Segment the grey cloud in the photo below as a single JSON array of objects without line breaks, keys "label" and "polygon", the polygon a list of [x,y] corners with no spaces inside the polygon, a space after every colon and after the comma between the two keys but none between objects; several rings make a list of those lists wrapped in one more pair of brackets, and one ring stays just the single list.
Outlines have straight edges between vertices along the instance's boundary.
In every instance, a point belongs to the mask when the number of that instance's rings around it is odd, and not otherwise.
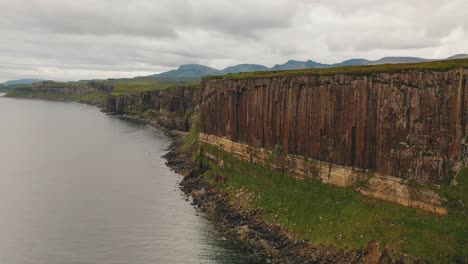
[{"label": "grey cloud", "polygon": [[220,0],[74,0],[16,0],[0,2],[0,35],[0,81],[21,77],[35,77],[64,80],[133,76],[162,71],[187,63],[200,63],[219,68],[240,63],[257,63],[269,66],[292,59],[304,60],[311,59],[324,62],[334,62],[355,57],[374,59],[385,56],[445,57],[458,53],[466,53],[468,45],[468,18],[465,14],[468,4],[466,0],[437,1],[433,0],[393,1],[359,0],[340,1],[336,0],[256,0],[240,0],[236,1]]},{"label": "grey cloud", "polygon": [[8,13],[23,14],[16,19],[18,24],[25,28],[35,29],[42,32],[51,32],[64,34],[125,35],[137,35],[149,37],[177,37],[176,31],[177,27],[197,28],[208,28],[225,33],[248,35],[257,30],[266,28],[283,27],[288,25],[288,19],[294,11],[294,5],[289,5],[287,1],[282,0],[274,2],[268,1],[259,1],[255,2],[242,0],[238,1],[224,1],[202,0],[195,1],[183,0],[174,1],[164,0],[155,1],[147,0],[128,1],[118,0],[109,0],[93,1],[87,0],[75,1],[63,0],[65,1],[48,0],[44,1],[18,0],[10,4],[5,4],[4,10]]}]

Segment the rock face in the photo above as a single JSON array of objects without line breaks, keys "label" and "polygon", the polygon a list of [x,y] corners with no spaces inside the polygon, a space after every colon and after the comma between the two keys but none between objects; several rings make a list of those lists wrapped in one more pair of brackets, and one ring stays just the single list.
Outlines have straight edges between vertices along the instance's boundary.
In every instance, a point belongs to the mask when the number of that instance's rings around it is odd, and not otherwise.
[{"label": "rock face", "polygon": [[201,126],[202,133],[244,143],[252,147],[294,155],[343,166],[364,169],[386,176],[432,184],[449,183],[460,168],[467,165],[468,147],[468,69],[453,69],[444,71],[422,70],[409,70],[393,73],[375,73],[355,75],[347,74],[295,76],[249,79],[206,79],[202,81]]},{"label": "rock face", "polygon": [[182,131],[188,131],[190,114],[194,111],[199,102],[199,89],[191,87],[177,86],[162,90],[158,90],[143,92],[137,92],[120,95],[109,95],[107,99],[106,111],[117,114],[132,113],[141,113],[146,112],[154,119],[156,119],[159,125],[167,129],[174,129]]}]

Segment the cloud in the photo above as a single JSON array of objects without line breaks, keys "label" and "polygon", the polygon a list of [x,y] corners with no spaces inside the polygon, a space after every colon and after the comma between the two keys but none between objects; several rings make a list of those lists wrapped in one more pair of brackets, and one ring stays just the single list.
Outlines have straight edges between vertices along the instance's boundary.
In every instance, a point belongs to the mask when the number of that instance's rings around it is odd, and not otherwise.
[{"label": "cloud", "polygon": [[17,0],[0,2],[0,34],[0,81],[23,77],[31,77],[64,80],[71,80],[95,78],[128,77],[164,71],[186,63],[200,63],[219,68],[240,63],[258,63],[270,66],[292,59],[334,62],[356,57],[375,59],[385,56],[417,56],[433,58],[445,57],[458,53],[466,53],[468,45],[468,17],[464,13],[468,8],[468,2],[464,0],[441,1],[425,0],[402,1],[351,0],[347,1],[329,0],[268,0],[240,0],[236,1],[218,0],[140,0],[133,1],[113,0]]}]

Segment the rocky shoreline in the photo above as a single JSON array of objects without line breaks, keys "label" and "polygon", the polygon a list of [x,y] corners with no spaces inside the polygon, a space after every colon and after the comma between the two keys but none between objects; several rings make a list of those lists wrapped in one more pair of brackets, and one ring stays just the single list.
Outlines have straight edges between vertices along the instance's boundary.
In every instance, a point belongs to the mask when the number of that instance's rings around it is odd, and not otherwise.
[{"label": "rocky shoreline", "polygon": [[381,248],[379,242],[375,241],[370,242],[366,250],[347,252],[330,247],[314,246],[307,242],[294,239],[278,226],[265,223],[260,216],[260,211],[244,212],[239,206],[230,202],[229,198],[204,178],[202,174],[205,168],[199,168],[192,161],[192,150],[183,149],[183,138],[175,135],[173,143],[169,146],[169,151],[164,157],[167,161],[167,165],[176,172],[184,176],[180,184],[181,190],[187,195],[192,197],[192,204],[202,210],[222,234],[238,241],[248,250],[264,259],[266,263],[405,263],[402,254],[397,259],[391,248]]},{"label": "rocky shoreline", "polygon": [[[202,174],[207,168],[201,168],[192,161],[193,152],[197,151],[196,147],[188,148],[183,146],[184,138],[187,132],[168,129],[149,116],[134,114],[119,114],[107,112],[104,106],[83,102],[98,107],[109,115],[113,115],[120,119],[142,124],[146,124],[161,130],[169,135],[173,141],[168,148],[168,152],[162,157],[166,159],[166,165],[176,172],[184,177],[180,184],[180,189],[188,196],[192,198],[192,205],[204,212],[206,216],[223,235],[237,241],[244,248],[266,263],[408,263],[428,263],[420,259],[416,259],[404,254],[398,253],[388,247],[383,248],[378,241],[370,241],[366,250],[350,251],[339,250],[333,247],[313,246],[310,242],[295,239],[279,226],[265,223],[261,218],[260,211],[245,212],[239,205],[232,203],[226,195],[204,178]],[[45,98],[33,98],[43,100],[53,100]]]}]

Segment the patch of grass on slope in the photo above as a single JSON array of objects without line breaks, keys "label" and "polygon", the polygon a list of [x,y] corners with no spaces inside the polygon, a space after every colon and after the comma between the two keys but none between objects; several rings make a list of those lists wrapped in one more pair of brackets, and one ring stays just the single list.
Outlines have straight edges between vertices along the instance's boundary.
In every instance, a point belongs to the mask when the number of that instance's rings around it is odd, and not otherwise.
[{"label": "patch of grass on slope", "polygon": [[[342,188],[322,183],[318,181],[298,180],[286,175],[268,170],[260,166],[239,160],[210,146],[203,146],[203,151],[214,153],[224,159],[224,167],[220,168],[217,164],[202,158],[212,169],[206,172],[205,176],[247,210],[261,208],[263,217],[267,222],[280,224],[298,238],[310,240],[313,244],[330,245],[344,249],[356,249],[365,248],[368,242],[375,239],[388,244],[393,248],[411,255],[422,257],[437,263],[445,263],[456,262],[467,263],[468,259],[467,243],[468,233],[468,221],[465,210],[451,208],[449,215],[440,216],[421,210],[369,198],[354,191],[350,188]],[[466,197],[466,189],[468,185],[468,169],[464,169],[458,176],[460,184],[446,191]],[[221,176],[224,180],[219,182]]]},{"label": "patch of grass on slope", "polygon": [[171,86],[179,85],[190,86],[198,86],[201,80],[197,79],[164,79],[156,78],[140,77],[130,79],[112,79],[107,81],[112,82],[113,88],[113,94],[119,95],[131,92],[140,92],[165,89]]},{"label": "patch of grass on slope", "polygon": [[190,129],[189,133],[184,139],[184,146],[185,148],[189,148],[195,146],[198,142],[199,135],[200,131],[200,118],[199,113],[195,112],[191,115],[190,122]]},{"label": "patch of grass on slope", "polygon": [[20,97],[24,98],[26,97],[30,97],[33,95],[29,92],[22,91],[14,89],[9,91],[8,91],[5,96],[8,97]]},{"label": "patch of grass on slope", "polygon": [[106,93],[96,92],[92,92],[94,93],[90,93],[80,96],[81,97],[77,100],[80,102],[96,105],[105,105],[107,98],[108,94]]},{"label": "patch of grass on slope", "polygon": [[107,95],[106,93],[96,92],[81,95],[77,94],[64,94],[58,93],[32,92],[28,92],[14,89],[10,91],[6,94],[7,97],[24,98],[34,98],[50,100],[63,100],[74,101],[91,104],[96,105],[104,105],[106,101]]}]

